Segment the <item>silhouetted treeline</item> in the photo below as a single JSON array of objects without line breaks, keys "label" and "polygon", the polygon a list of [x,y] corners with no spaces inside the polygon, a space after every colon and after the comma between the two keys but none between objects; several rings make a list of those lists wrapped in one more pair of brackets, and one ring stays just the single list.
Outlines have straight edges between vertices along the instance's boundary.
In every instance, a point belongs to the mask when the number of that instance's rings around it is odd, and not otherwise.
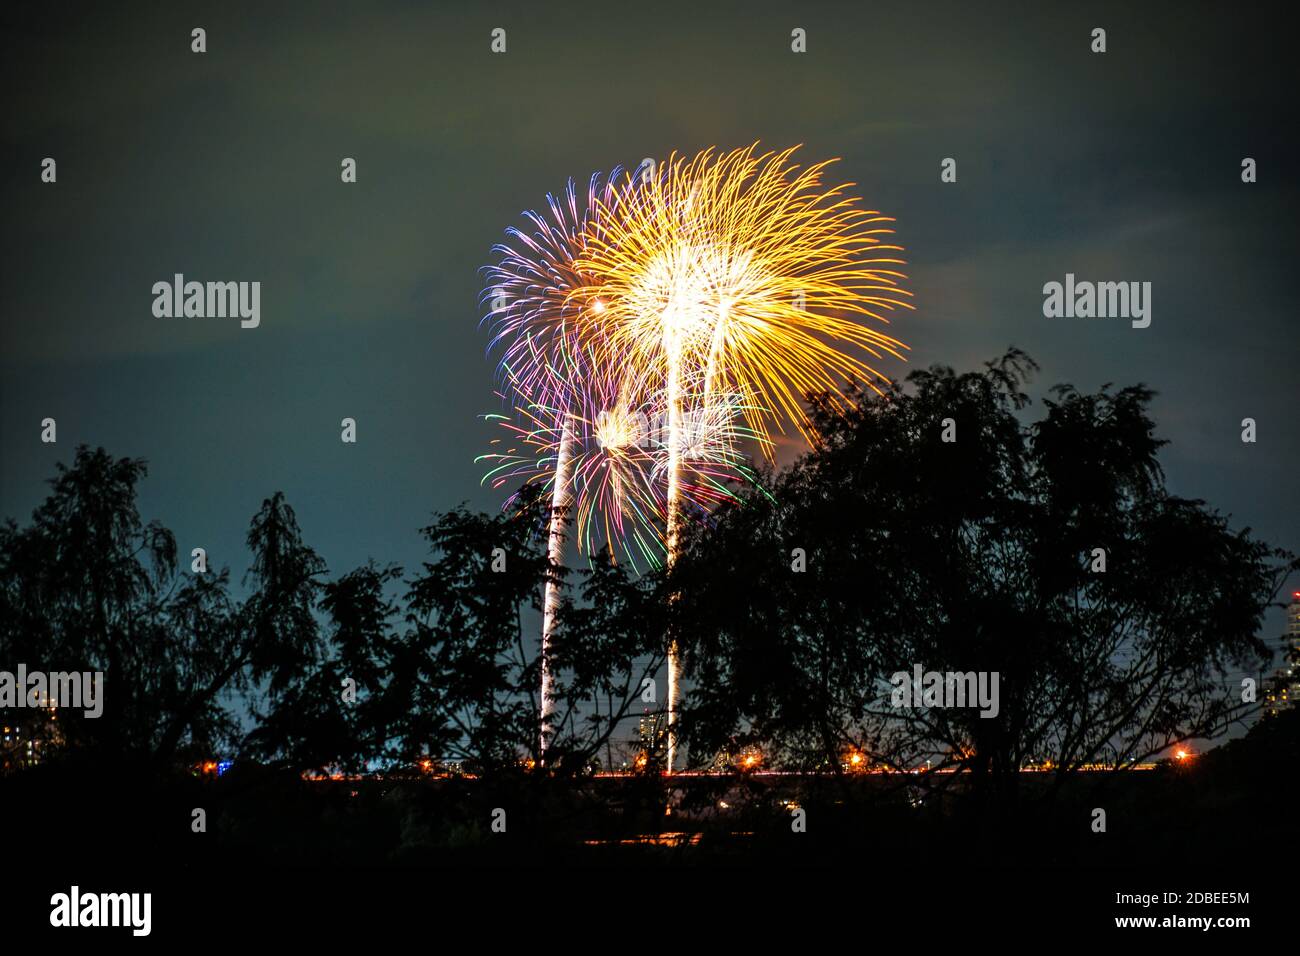
[{"label": "silhouetted treeline", "polygon": [[[139,516],[135,497],[146,463],[83,447],[52,481],[50,494],[24,527],[10,520],[0,530],[0,662],[52,671],[105,671],[104,716],[60,713],[61,752],[125,756],[164,767],[227,755],[296,770],[414,768],[425,760],[463,760],[466,769],[487,777],[539,766],[536,625],[543,583],[554,575],[568,587],[556,637],[559,711],[544,765],[547,775],[572,776],[613,762],[612,738],[663,693],[642,694],[662,663],[665,634],[675,633],[684,648],[689,690],[680,727],[695,766],[754,747],[764,765],[847,774],[859,769],[961,768],[970,774],[921,775],[923,789],[971,783],[981,798],[1014,807],[1023,766],[1048,766],[1053,793],[1088,765],[1133,766],[1183,739],[1214,736],[1257,709],[1230,676],[1265,664],[1260,622],[1297,559],[1236,530],[1203,502],[1178,498],[1165,489],[1147,388],[1056,389],[1032,422],[1024,386],[1033,362],[1015,350],[978,372],[920,371],[880,394],[858,389],[849,406],[816,399],[817,448],[694,527],[673,576],[636,576],[602,556],[578,573],[548,564],[545,498],[526,494],[510,514],[481,515],[454,508],[421,530],[430,556],[416,571],[372,562],[332,578],[281,493],[267,499],[248,527],[249,566],[237,597],[227,568],[195,572],[168,530]],[[999,675],[996,715],[970,707],[894,706],[890,676],[916,668]]]},{"label": "silhouetted treeline", "polygon": [[[70,468],[61,465],[50,495],[22,529],[10,519],[0,531],[0,658],[9,670],[24,662],[30,670],[104,672],[103,714],[95,719],[67,709],[58,712],[58,746],[46,745],[46,759],[79,754],[128,757],[164,766],[232,755],[299,770],[364,770],[415,767],[427,760],[458,760],[477,774],[510,769],[537,755],[537,664],[529,618],[547,574],[568,575],[547,563],[542,499],[530,494],[514,514],[486,516],[453,509],[422,530],[431,554],[419,572],[404,578],[401,569],[371,562],[331,580],[321,557],[305,542],[293,510],[279,492],[266,500],[248,528],[247,596],[234,598],[228,569],[202,571],[178,563],[175,537],[156,522],[145,524],[136,510],[136,486],[146,473],[145,462],[80,447]],[[580,602],[565,613],[560,718],[545,761],[551,773],[579,772],[593,765],[641,690],[641,676],[658,668],[663,624],[650,599],[653,586],[606,562],[579,575]],[[4,720],[29,725],[45,722],[43,711],[5,709]]]},{"label": "silhouetted treeline", "polygon": [[[932,367],[878,393],[858,389],[848,410],[821,399],[814,409],[820,443],[814,452],[695,531],[677,575],[679,623],[695,688],[688,727],[694,753],[754,742],[781,765],[840,768],[845,752],[861,752],[875,765],[961,769],[971,775],[926,775],[927,788],[971,781],[984,796],[1014,807],[1023,766],[1050,767],[1054,792],[1086,765],[1132,766],[1185,739],[1214,736],[1259,710],[1258,689],[1242,686],[1242,674],[1256,675],[1270,655],[1257,632],[1297,559],[1236,529],[1203,502],[1172,496],[1164,486],[1148,388],[1135,386],[1083,394],[1066,385],[1053,389],[1042,416],[1031,421],[1024,386],[1034,363],[1014,349],[977,373]],[[976,708],[892,707],[890,675],[916,667],[939,672],[996,672],[1000,677],[997,714],[983,717]],[[807,570],[792,573],[796,547]]]}]

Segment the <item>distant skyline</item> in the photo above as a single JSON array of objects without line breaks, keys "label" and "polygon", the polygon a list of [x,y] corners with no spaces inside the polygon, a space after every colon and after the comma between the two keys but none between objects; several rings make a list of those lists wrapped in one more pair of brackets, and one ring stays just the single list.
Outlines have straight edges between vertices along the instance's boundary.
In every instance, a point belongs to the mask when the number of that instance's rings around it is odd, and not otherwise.
[{"label": "distant skyline", "polygon": [[[3,329],[0,350],[0,516],[25,522],[79,442],[150,461],[140,511],[175,530],[181,552],[205,546],[214,566],[244,573],[246,525],[264,498],[283,489],[309,541],[338,575],[370,558],[414,568],[424,555],[417,531],[436,509],[501,507],[474,463],[493,431],[476,416],[499,410],[478,298],[491,244],[569,178],[707,146],[804,144],[807,158],[844,157],[836,170],[872,207],[894,217],[918,311],[897,317],[910,362],[881,364],[895,378],[936,362],[967,370],[1016,344],[1040,363],[1035,399],[1055,383],[1151,385],[1171,491],[1205,500],[1274,545],[1300,549],[1300,439],[1291,250],[1298,213],[1288,38],[1234,9],[1199,3],[1194,16],[1107,4],[1076,12],[1027,8],[1008,18],[958,4],[885,11],[858,5],[657,5],[654,15],[614,18],[595,3],[572,15],[529,4],[445,12],[400,2],[375,9],[326,4],[299,11],[240,12],[217,5],[148,9],[125,24],[117,10],[93,7],[66,19],[31,9],[5,11],[3,72],[10,99],[3,125]],[[1152,324],[1043,317],[1043,284],[1070,274],[1090,280],[1152,283]],[[242,330],[237,319],[155,318],[152,287],[178,273],[200,281],[260,281],[261,325]],[[1108,53],[1088,51],[1093,26],[1108,29]],[[58,444],[40,444],[42,418],[58,420]],[[339,442],[342,418],[357,419],[358,444]],[[190,53],[192,27],[207,29],[208,53]],[[58,183],[40,183],[43,157],[57,158]],[[342,158],[357,159],[358,183],[340,183]],[[940,183],[940,160],[957,159],[957,183]],[[1259,182],[1241,183],[1242,158],[1258,160]],[[489,32],[506,28],[508,52],[492,55]],[[808,53],[790,53],[792,28],[807,30]],[[1258,443],[1240,442],[1244,417],[1258,421]],[[1262,635],[1270,641],[1284,629],[1281,611]]]}]

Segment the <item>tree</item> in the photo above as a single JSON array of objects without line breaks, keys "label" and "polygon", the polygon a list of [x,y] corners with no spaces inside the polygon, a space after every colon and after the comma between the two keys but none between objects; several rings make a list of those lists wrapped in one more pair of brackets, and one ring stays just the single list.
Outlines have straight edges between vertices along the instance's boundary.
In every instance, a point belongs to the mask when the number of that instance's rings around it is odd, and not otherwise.
[{"label": "tree", "polygon": [[[458,757],[483,774],[515,767],[525,756],[536,764],[541,758],[536,730],[541,712],[537,695],[539,660],[524,619],[540,614],[542,589],[548,580],[564,582],[565,569],[552,565],[546,551],[548,504],[539,494],[527,492],[512,513],[493,516],[471,514],[460,508],[442,515],[423,531],[434,557],[411,583],[407,599],[410,646],[395,654],[389,693],[400,693],[413,704],[404,736],[404,750],[412,760],[422,752]],[[651,584],[638,582],[604,555],[584,574],[580,603],[562,607],[554,638],[557,708],[545,759],[547,771],[563,774],[581,773],[605,745],[641,690],[640,677],[653,672],[659,640]]]},{"label": "tree", "polygon": [[399,567],[379,567],[372,561],[334,581],[321,583],[318,606],[329,624],[329,637],[315,665],[288,682],[277,705],[264,716],[246,740],[253,752],[296,770],[332,768],[361,773],[389,755],[390,728],[400,721],[405,704],[387,693],[388,673],[399,643],[392,631],[392,620],[399,610],[386,591],[402,576]]},{"label": "tree", "polygon": [[[1021,390],[1034,365],[1014,349],[982,371],[959,375],[945,366],[917,372],[878,395],[857,389],[853,408],[839,413],[825,399],[814,402],[819,442],[811,453],[692,535],[677,572],[679,620],[695,685],[684,730],[704,756],[735,739],[758,740],[793,766],[838,766],[849,748],[861,749],[874,763],[901,768],[952,766],[967,770],[978,791],[1014,806],[1022,765],[1051,760],[1058,788],[1094,762],[1126,769],[1184,739],[1216,736],[1250,710],[1223,673],[1265,656],[1255,631],[1296,559],[1235,530],[1206,504],[1168,494],[1156,456],[1160,445],[1147,409],[1153,393],[1140,385],[1086,396],[1067,386],[1054,389],[1043,419],[1023,423],[1030,400]],[[896,707],[890,677],[920,664],[925,671],[999,674],[997,716],[981,717],[975,708]],[[806,550],[806,571],[792,571],[791,550]]]},{"label": "tree", "polygon": [[225,666],[237,637],[225,572],[202,579],[177,573],[175,536],[157,522],[143,523],[135,504],[136,486],[148,471],[143,459],[115,459],[103,450],[80,446],[71,467],[60,464],[49,496],[34,512],[30,526],[20,529],[11,518],[0,533],[0,659],[45,671],[103,671],[103,716],[90,720],[73,708],[58,714],[65,746],[94,748],[103,753],[170,757],[182,739],[209,742],[230,729],[228,717],[211,690],[225,685]]},{"label": "tree", "polygon": [[[265,501],[250,525],[246,541],[254,559],[244,582],[254,586],[242,613],[248,635],[245,650],[249,684],[265,689],[266,707],[254,709],[256,724],[244,741],[247,752],[276,764],[300,770],[339,767],[360,770],[366,759],[358,734],[362,728],[358,707],[364,698],[367,714],[372,706],[371,697],[378,688],[377,661],[383,655],[386,620],[392,613],[383,598],[383,585],[400,572],[380,571],[370,565],[331,583],[324,580],[327,565],[304,540],[293,509],[279,491]],[[333,654],[323,634],[319,614],[323,609],[334,623]],[[344,680],[365,681],[364,694],[344,696]]]},{"label": "tree", "polygon": [[[335,580],[327,580],[325,562],[304,540],[296,515],[280,492],[266,499],[250,523],[247,542],[252,556],[242,603],[231,598],[228,568],[195,575],[177,568],[175,537],[159,524],[144,524],[136,509],[136,486],[146,473],[146,463],[82,447],[72,467],[61,467],[52,492],[26,529],[9,520],[0,529],[0,654],[40,670],[105,671],[104,718],[86,721],[76,710],[60,713],[63,742],[71,752],[92,747],[100,756],[142,755],[162,764],[205,759],[222,750],[294,770],[410,766],[425,756],[463,758],[482,774],[517,768],[526,756],[537,761],[536,647],[522,629],[548,580],[564,586],[568,571],[551,563],[544,547],[545,501],[526,493],[517,512],[489,517],[455,508],[423,530],[434,556],[407,585],[404,609],[393,594],[402,580],[402,569],[370,562]],[[663,659],[658,643],[664,628],[652,582],[637,580],[604,557],[582,575],[579,602],[562,607],[555,636],[559,727],[546,761],[552,773],[579,774],[595,759]],[[241,709],[253,717],[251,730],[239,732]],[[12,725],[33,712],[5,714]]]},{"label": "tree", "polygon": [[[325,564],[302,540],[293,511],[278,493],[266,501],[251,525],[248,540],[253,556],[251,597],[242,605],[230,598],[229,569],[196,574],[178,569],[175,536],[158,522],[144,523],[136,506],[137,485],[147,474],[147,463],[80,446],[70,467],[60,464],[49,496],[34,512],[30,526],[22,528],[9,519],[0,531],[0,658],[45,671],[104,672],[103,716],[91,720],[72,708],[58,714],[63,747],[108,757],[134,754],[162,763],[208,756],[235,745],[240,733],[230,697],[255,686],[266,687],[271,727],[299,711],[323,656],[315,608]],[[253,749],[265,754],[279,731],[268,729],[249,740]]]},{"label": "tree", "polygon": [[603,550],[582,575],[579,600],[565,605],[560,612],[555,659],[557,673],[557,726],[561,731],[548,749],[548,761],[571,767],[584,767],[604,750],[604,766],[613,767],[612,738],[621,722],[630,716],[634,705],[652,703],[659,718],[666,718],[666,698],[659,694],[654,677],[667,658],[663,640],[667,620],[663,578],[655,576],[636,577]]}]

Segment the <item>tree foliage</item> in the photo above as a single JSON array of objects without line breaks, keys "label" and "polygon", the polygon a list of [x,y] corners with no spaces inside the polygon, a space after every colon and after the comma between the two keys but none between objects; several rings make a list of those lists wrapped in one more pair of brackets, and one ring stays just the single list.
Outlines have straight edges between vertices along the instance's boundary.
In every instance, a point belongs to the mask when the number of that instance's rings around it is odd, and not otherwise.
[{"label": "tree foliage", "polygon": [[[230,754],[296,770],[364,771],[454,760],[478,775],[514,775],[525,765],[566,777],[615,763],[614,740],[637,717],[664,709],[658,686],[666,634],[675,633],[684,647],[690,691],[681,726],[695,764],[757,744],[769,765],[839,771],[851,751],[879,767],[960,767],[981,792],[1014,800],[1020,768],[1050,763],[1061,786],[1086,765],[1130,767],[1185,739],[1216,736],[1252,710],[1228,675],[1263,662],[1259,625],[1297,559],[1236,529],[1204,502],[1177,497],[1165,487],[1148,388],[1053,389],[1035,418],[1025,388],[1034,363],[1014,349],[975,373],[934,366],[880,392],[855,389],[851,405],[815,400],[816,448],[689,531],[673,575],[636,576],[602,554],[576,573],[549,562],[549,504],[541,493],[522,493],[509,513],[486,515],[455,507],[421,529],[429,556],[414,573],[373,562],[332,577],[280,492],[266,499],[248,526],[249,567],[237,590],[227,568],[199,573],[178,565],[174,535],[139,515],[135,497],[146,463],[81,447],[26,526],[0,525],[0,661],[43,671],[104,671],[104,716],[59,715],[66,753],[130,754],[166,764]],[[969,707],[895,706],[893,674],[925,671],[998,674],[997,716]],[[539,750],[539,604],[548,580],[561,585],[554,663],[558,707],[546,751]],[[6,711],[10,723],[33,715]]]},{"label": "tree foliage", "polygon": [[[694,686],[685,727],[697,755],[745,741],[762,743],[780,761],[798,766],[839,768],[847,752],[860,749],[878,766],[960,767],[994,791],[1014,792],[1021,767],[1050,761],[1061,783],[1086,764],[1128,767],[1190,737],[1214,737],[1254,708],[1224,675],[1267,658],[1256,631],[1295,559],[1240,532],[1202,502],[1177,497],[1165,489],[1147,388],[1137,386],[1085,395],[1067,386],[1054,389],[1043,417],[1028,422],[1029,397],[1022,391],[1034,364],[1014,349],[979,372],[960,374],[941,366],[918,372],[880,394],[857,390],[851,409],[840,413],[825,399],[815,404],[818,448],[692,535],[676,576],[679,618]],[[983,718],[975,708],[896,707],[890,677],[920,665],[927,672],[996,672],[1000,677],[998,714]],[[806,572],[791,571],[794,548],[806,550]]]}]

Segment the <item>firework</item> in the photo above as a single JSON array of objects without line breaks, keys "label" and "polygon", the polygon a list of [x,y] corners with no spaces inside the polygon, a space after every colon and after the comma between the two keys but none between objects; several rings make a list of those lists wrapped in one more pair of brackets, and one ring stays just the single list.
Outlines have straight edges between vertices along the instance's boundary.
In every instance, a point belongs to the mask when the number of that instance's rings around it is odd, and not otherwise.
[{"label": "firework", "polygon": [[563,481],[567,493],[565,517],[575,526],[579,550],[592,556],[605,547],[635,568],[656,566],[662,561],[662,540],[658,525],[663,508],[662,493],[655,481],[656,450],[650,435],[652,412],[627,395],[602,396],[598,391],[574,389],[564,415],[529,405],[517,407],[513,416],[496,416],[507,434],[492,440],[497,449],[476,459],[490,466],[483,480],[496,488],[542,483],[553,490]]},{"label": "firework", "polygon": [[[495,488],[516,487],[505,503],[508,508],[523,487],[537,482],[553,490],[559,474],[567,475],[568,505],[566,516],[573,523],[579,552],[593,557],[604,549],[636,570],[662,567],[666,552],[664,532],[669,440],[661,397],[637,400],[626,387],[608,394],[575,389],[562,426],[554,410],[520,405],[512,415],[486,415],[502,427],[504,434],[491,440],[494,449],[475,460],[488,466],[483,481]],[[682,477],[681,501],[685,511],[706,516],[722,501],[734,497],[736,481],[756,481],[743,449],[747,444],[762,445],[765,439],[746,428],[737,396],[715,395],[711,401],[683,411],[679,473]]]},{"label": "firework", "polygon": [[[508,433],[500,448],[484,456],[494,487],[515,481],[548,483],[553,497],[549,549],[552,562],[561,562],[565,513],[575,518],[579,548],[590,555],[603,545],[635,565],[674,564],[684,515],[708,510],[728,496],[736,479],[752,479],[743,450],[752,446],[771,459],[775,435],[790,425],[811,439],[803,398],[825,392],[837,406],[845,382],[858,379],[873,388],[883,376],[863,358],[901,357],[902,344],[865,320],[887,323],[885,312],[908,307],[888,217],[863,209],[839,187],[822,184],[828,162],[802,168],[792,162],[794,149],[758,154],[753,146],[722,154],[709,149],[688,160],[675,154],[650,177],[593,176],[583,198],[573,184],[542,213],[528,212],[529,230],[509,229],[510,242],[495,247],[501,262],[487,271],[493,347],[501,347],[500,379],[514,416],[498,416]],[[546,589],[542,645],[542,750],[551,708],[549,649],[559,597],[553,581]],[[674,768],[679,669],[676,640],[669,634],[669,772]]]},{"label": "firework", "polygon": [[575,286],[573,299],[599,294],[603,308],[575,332],[670,392],[695,388],[706,397],[716,391],[740,393],[752,431],[769,436],[789,423],[811,438],[802,399],[809,393],[827,392],[835,402],[846,380],[859,380],[871,386],[886,377],[857,355],[901,358],[905,345],[862,320],[889,324],[885,312],[911,307],[900,284],[901,246],[886,242],[893,219],[862,208],[844,192],[853,184],[827,186],[821,181],[830,161],[802,169],[791,161],[795,149],[757,155],[755,146],[722,154],[707,149],[689,161],[674,154],[657,175],[602,194],[574,269],[591,284]]},{"label": "firework", "polygon": [[[590,178],[585,195],[581,196],[571,179],[561,196],[547,195],[547,212],[526,211],[527,229],[507,228],[508,242],[495,245],[492,251],[501,257],[497,264],[484,270],[487,281],[482,299],[490,305],[483,322],[491,328],[490,351],[500,349],[499,376],[509,396],[545,408],[564,409],[569,403],[569,393],[584,377],[574,335],[583,314],[603,308],[591,276],[581,274],[575,264],[587,231],[595,226],[597,211],[613,203],[617,168],[607,181],[597,173]],[[580,288],[587,291],[585,297],[576,293]]]},{"label": "firework", "polygon": [[[497,265],[487,268],[485,298],[491,307],[484,321],[492,328],[490,349],[500,348],[499,376],[507,398],[521,406],[533,426],[531,445],[538,447],[538,436],[553,435],[555,440],[542,446],[554,452],[543,456],[552,486],[551,514],[548,535],[548,558],[554,566],[562,563],[565,515],[570,503],[570,484],[575,441],[573,412],[581,396],[588,392],[594,371],[583,364],[572,333],[584,312],[602,307],[598,297],[584,298],[573,295],[578,288],[591,288],[591,281],[576,270],[575,259],[602,199],[612,200],[611,186],[597,174],[590,178],[586,194],[581,199],[572,179],[559,197],[547,195],[547,212],[526,211],[529,229],[507,229],[508,241],[492,248],[501,257]],[[546,750],[554,704],[551,645],[559,603],[559,581],[550,579],[545,588],[540,659],[541,681],[539,757]]]},{"label": "firework", "polygon": [[[770,455],[772,434],[791,422],[806,439],[812,436],[802,399],[810,393],[826,393],[836,405],[845,381],[859,380],[874,388],[883,376],[858,355],[902,357],[903,344],[862,320],[888,321],[882,313],[909,306],[899,283],[900,247],[886,242],[892,219],[859,207],[842,186],[824,186],[825,162],[802,169],[791,160],[795,149],[760,154],[752,147],[725,153],[706,150],[689,160],[674,154],[659,172],[601,195],[574,264],[574,275],[589,284],[574,287],[570,301],[580,302],[598,295],[603,307],[574,329],[578,341],[608,362],[619,361],[650,392],[662,395],[668,433],[663,459],[666,563],[670,570],[676,558],[686,488],[690,480],[691,412],[714,408],[718,395],[732,396],[764,451]],[[669,635],[668,770],[674,766],[679,664],[676,641]]]},{"label": "firework", "polygon": [[[566,523],[573,520],[580,550],[590,555],[605,547],[635,568],[660,566],[667,551],[661,519],[666,510],[663,395],[605,348],[594,348],[589,334],[604,307],[596,278],[581,271],[576,261],[602,210],[614,206],[617,170],[607,179],[593,175],[583,196],[571,180],[561,196],[548,196],[546,210],[525,212],[527,227],[507,229],[508,242],[493,247],[500,261],[485,270],[491,350],[500,350],[499,376],[502,400],[513,407],[513,415],[489,415],[503,426],[506,435],[493,440],[494,450],[478,459],[490,466],[484,480],[497,487],[514,482],[543,482],[552,494],[547,554],[553,566],[562,563]],[[697,434],[688,452],[694,480],[675,496],[705,512],[728,493],[728,480],[747,473],[736,445],[746,432],[727,416],[740,403],[715,395],[696,412]],[[559,581],[548,580],[544,592],[541,649],[541,721],[539,752],[546,750],[554,708],[552,646],[559,604]]]}]

